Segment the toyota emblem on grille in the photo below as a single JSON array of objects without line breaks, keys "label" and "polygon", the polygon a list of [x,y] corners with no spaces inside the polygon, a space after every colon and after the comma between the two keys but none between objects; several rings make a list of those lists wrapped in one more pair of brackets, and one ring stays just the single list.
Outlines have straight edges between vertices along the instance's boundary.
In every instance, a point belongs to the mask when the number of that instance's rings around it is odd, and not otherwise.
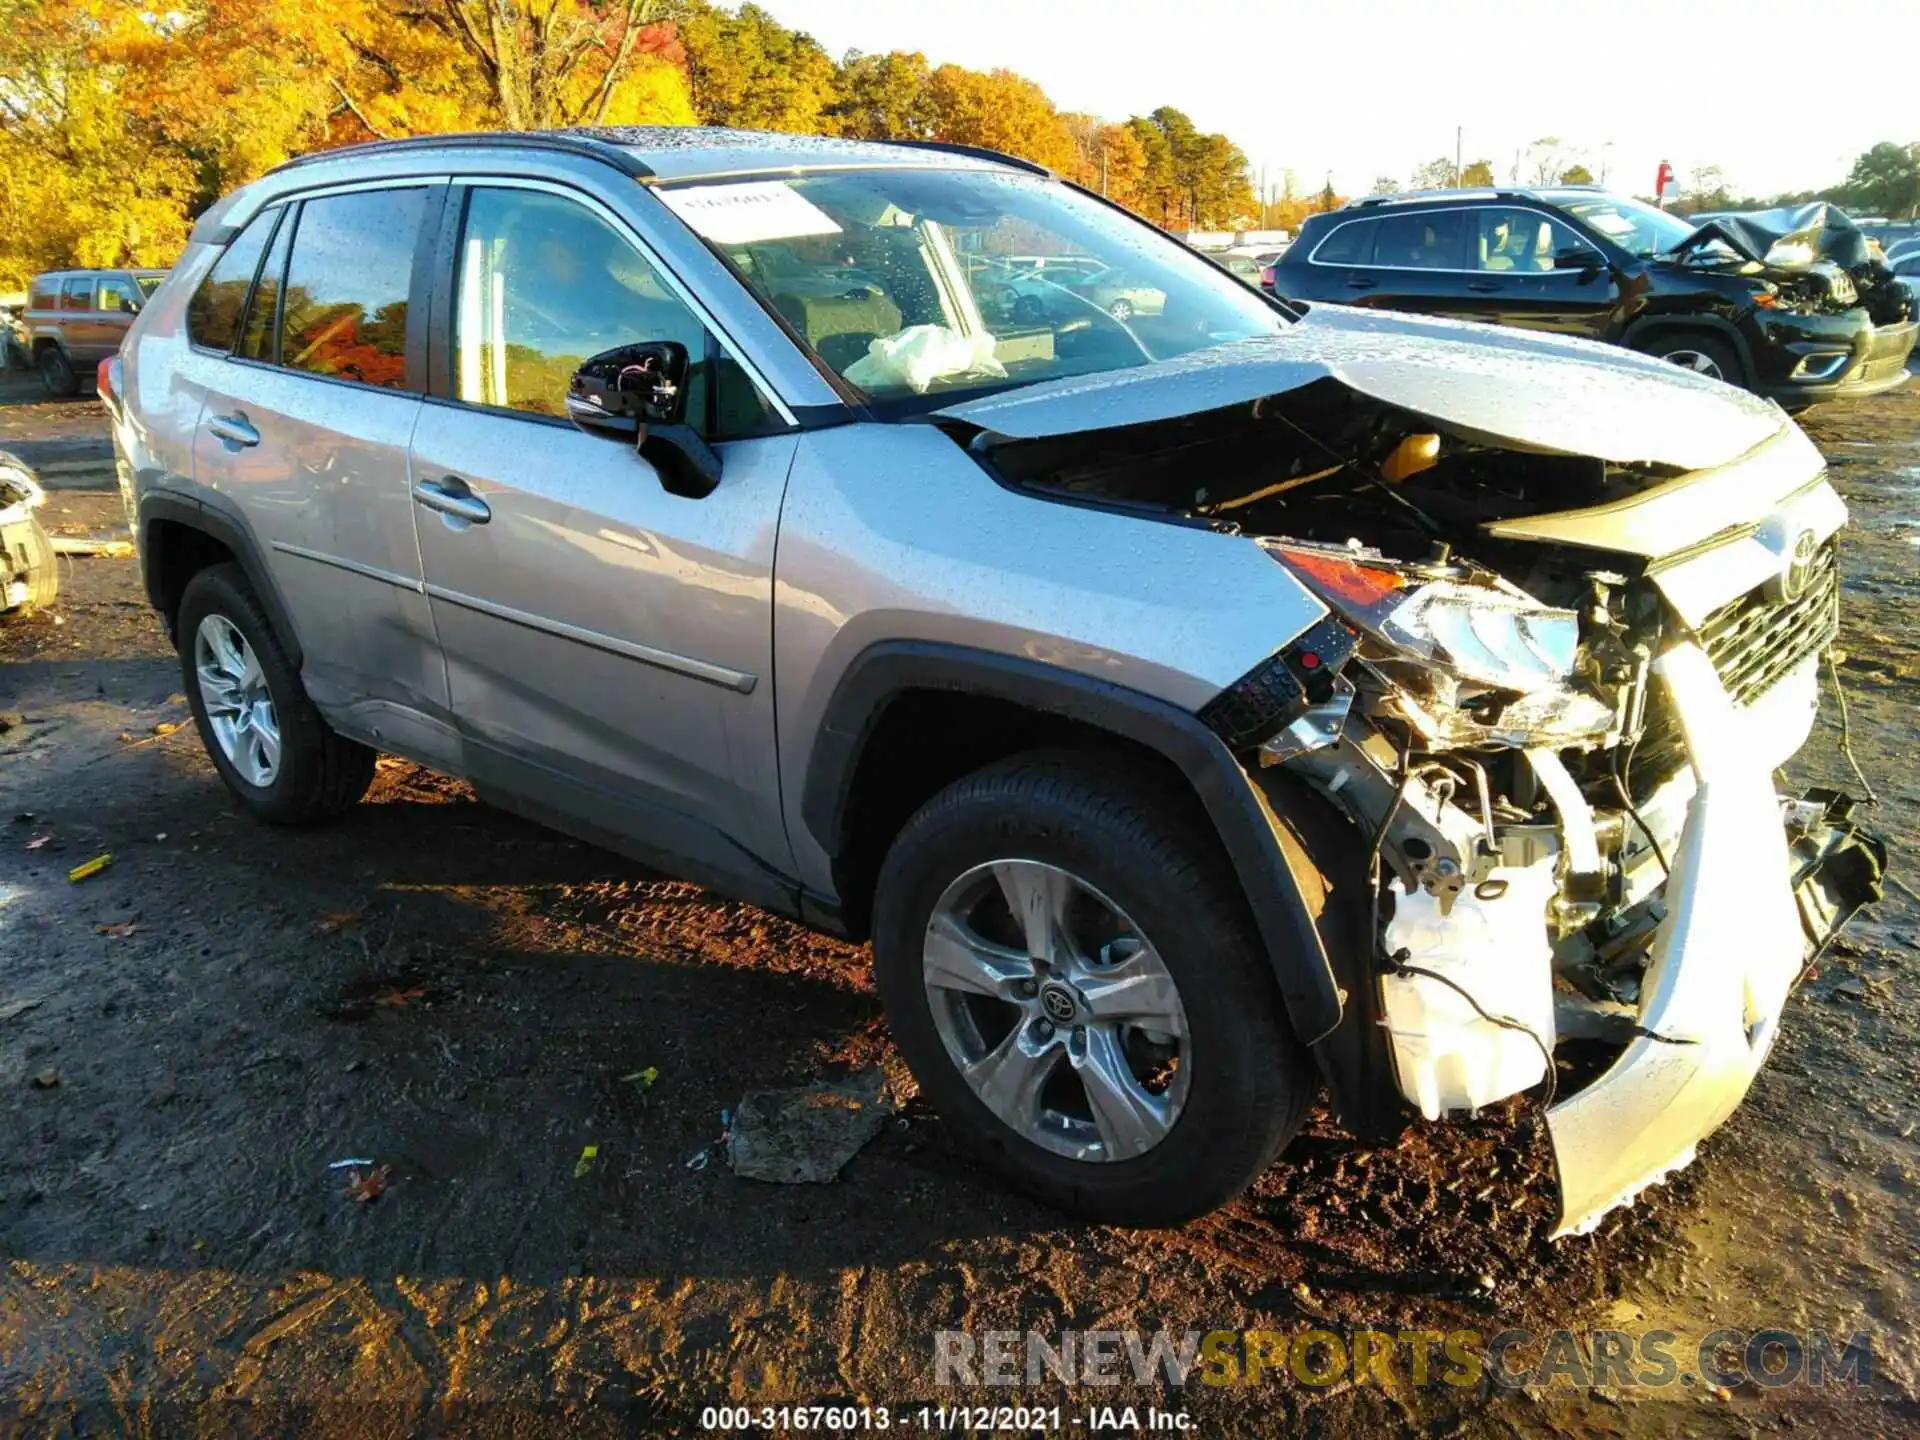
[{"label": "toyota emblem on grille", "polygon": [[1797,601],[1805,594],[1813,571],[1818,551],[1818,539],[1812,530],[1802,530],[1796,537],[1784,561],[1778,584],[1781,599],[1788,602]]}]

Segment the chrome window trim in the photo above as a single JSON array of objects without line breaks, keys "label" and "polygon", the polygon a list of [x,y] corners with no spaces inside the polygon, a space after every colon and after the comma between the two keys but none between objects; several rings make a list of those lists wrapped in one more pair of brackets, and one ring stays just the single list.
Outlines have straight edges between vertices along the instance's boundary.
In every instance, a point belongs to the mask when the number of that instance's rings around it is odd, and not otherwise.
[{"label": "chrome window trim", "polygon": [[[472,189],[512,189],[546,193],[581,205],[610,225],[620,237],[630,243],[697,321],[721,342],[789,428],[799,428],[794,411],[751,354],[685,282],[659,252],[628,219],[587,190],[563,182],[487,172],[470,172],[450,177],[450,183]],[[532,414],[451,397],[440,397],[460,406],[508,416]],[[459,258],[457,250],[454,258],[455,274],[448,279],[457,285]]]},{"label": "chrome window trim", "polygon": [[[1578,278],[1578,272],[1558,269],[1539,271],[1498,271],[1475,268],[1400,266],[1353,262],[1323,262],[1318,259],[1319,253],[1340,230],[1359,223],[1379,224],[1406,211],[1383,209],[1367,214],[1354,216],[1332,227],[1308,255],[1306,262],[1319,268],[1377,270],[1416,274],[1491,275],[1528,275],[1537,278],[1567,277]],[[1437,205],[1419,213],[1428,214],[1476,211],[1495,208],[1504,208],[1537,215],[1571,231],[1575,228],[1564,218],[1528,204],[1496,201],[1490,203]],[[1575,238],[1604,262],[1606,257],[1597,245],[1575,231]]]}]

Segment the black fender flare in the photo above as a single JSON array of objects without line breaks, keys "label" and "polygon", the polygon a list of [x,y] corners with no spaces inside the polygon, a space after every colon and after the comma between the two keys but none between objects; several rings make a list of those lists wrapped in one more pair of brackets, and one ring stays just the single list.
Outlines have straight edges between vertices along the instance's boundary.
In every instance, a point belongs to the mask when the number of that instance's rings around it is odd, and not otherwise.
[{"label": "black fender flare", "polygon": [[291,616],[265,561],[264,552],[242,510],[224,497],[203,492],[190,495],[171,491],[149,491],[140,498],[137,509],[138,547],[149,602],[172,624],[160,578],[166,573],[162,562],[164,528],[156,532],[155,522],[161,521],[206,534],[233,554],[263,606],[276,635],[297,671],[304,656]]},{"label": "black fender flare", "polygon": [[1726,341],[1732,348],[1744,372],[1744,383],[1749,387],[1756,383],[1756,372],[1750,347],[1745,337],[1733,323],[1720,316],[1707,314],[1691,315],[1660,314],[1641,316],[1627,326],[1620,336],[1620,343],[1626,348],[1640,350],[1648,340],[1668,331],[1704,331]]},{"label": "black fender flare", "polygon": [[809,755],[800,816],[812,836],[832,858],[842,853],[848,793],[866,743],[891,699],[908,691],[944,690],[988,697],[1071,719],[1146,746],[1171,762],[1186,779],[1219,837],[1255,919],[1293,1029],[1309,1045],[1330,1033],[1340,1023],[1344,1000],[1293,866],[1303,858],[1283,840],[1284,829],[1258,788],[1219,737],[1192,713],[1143,692],[1029,659],[939,642],[893,641],[877,643],[858,655],[843,673],[829,701]]}]

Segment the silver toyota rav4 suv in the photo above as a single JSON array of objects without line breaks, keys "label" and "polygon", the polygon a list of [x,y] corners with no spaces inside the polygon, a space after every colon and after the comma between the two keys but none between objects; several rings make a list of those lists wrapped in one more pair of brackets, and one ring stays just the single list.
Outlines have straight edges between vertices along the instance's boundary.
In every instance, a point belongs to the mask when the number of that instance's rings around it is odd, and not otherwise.
[{"label": "silver toyota rav4 suv", "polygon": [[[1835,792],[1778,795],[1773,773],[1808,737],[1839,600],[1834,537],[1847,517],[1811,442],[1771,403],[1612,347],[1329,307],[1293,311],[1107,202],[1022,162],[980,151],[703,130],[607,130],[413,139],[315,155],[282,167],[212,208],[103,378],[148,592],[176,641],[199,731],[237,802],[266,822],[309,824],[353,807],[383,750],[469,780],[482,798],[872,948],[895,1039],[940,1115],[1015,1185],[1078,1213],[1131,1225],[1176,1222],[1234,1197],[1282,1150],[1319,1093],[1363,1140],[1524,1094],[1543,1111],[1561,1182],[1562,1229],[1581,1229],[1688,1159],[1749,1088],[1804,967],[1878,887],[1885,856]],[[1130,277],[1125,315],[1073,279],[1113,270]]]}]

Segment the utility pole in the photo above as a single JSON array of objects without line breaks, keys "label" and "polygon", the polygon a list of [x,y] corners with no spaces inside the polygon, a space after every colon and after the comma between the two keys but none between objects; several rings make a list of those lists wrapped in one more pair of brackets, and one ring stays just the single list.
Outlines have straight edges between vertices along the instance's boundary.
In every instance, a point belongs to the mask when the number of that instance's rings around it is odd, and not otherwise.
[{"label": "utility pole", "polygon": [[1101,176],[1100,189],[1103,197],[1108,195],[1108,148],[1104,134],[1101,139]]},{"label": "utility pole", "polygon": [[1463,150],[1462,146],[1463,126],[1456,125],[1456,151],[1455,164],[1452,177],[1454,186],[1458,187],[1461,183]]}]

